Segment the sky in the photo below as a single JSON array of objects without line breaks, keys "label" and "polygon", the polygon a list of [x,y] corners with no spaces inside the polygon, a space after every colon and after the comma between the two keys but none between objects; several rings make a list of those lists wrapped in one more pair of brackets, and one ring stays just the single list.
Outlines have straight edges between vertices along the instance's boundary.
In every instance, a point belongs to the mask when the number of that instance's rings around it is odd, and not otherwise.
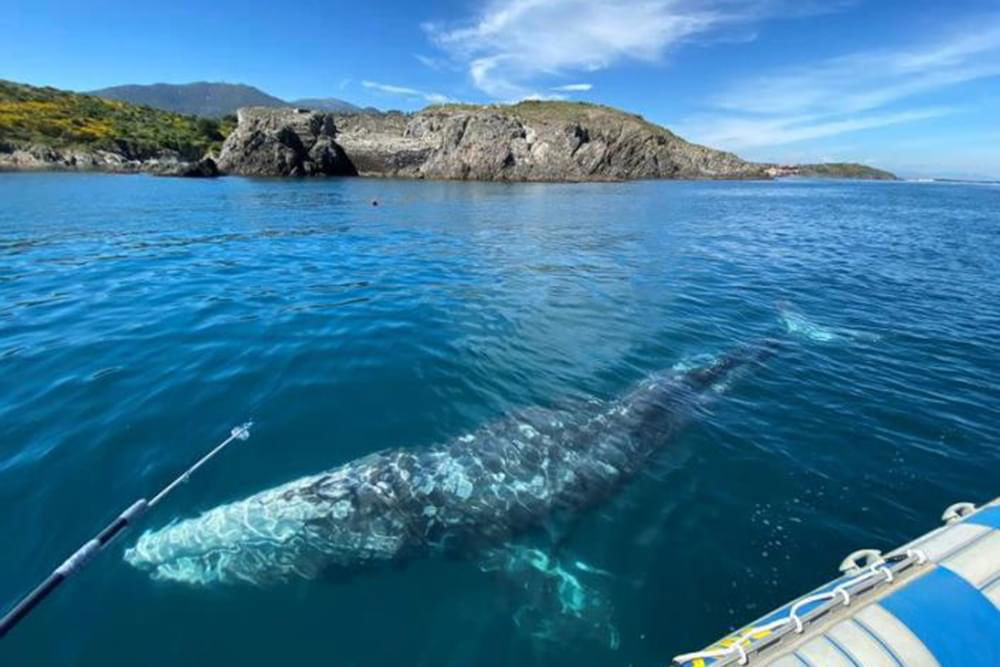
[{"label": "sky", "polygon": [[336,97],[364,106],[410,110],[445,101],[487,103],[536,98],[597,102],[638,113],[690,140],[732,151],[748,159],[782,162],[859,161],[892,170],[904,176],[1000,177],[1000,0],[451,0],[342,2],[237,0],[146,2],[3,0],[0,78],[81,91],[128,83],[219,81],[250,84],[281,98]]}]

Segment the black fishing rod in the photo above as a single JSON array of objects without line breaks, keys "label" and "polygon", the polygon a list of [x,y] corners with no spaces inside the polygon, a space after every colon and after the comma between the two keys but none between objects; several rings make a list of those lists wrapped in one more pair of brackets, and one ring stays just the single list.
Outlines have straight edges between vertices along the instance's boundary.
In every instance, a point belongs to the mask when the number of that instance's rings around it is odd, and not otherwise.
[{"label": "black fishing rod", "polygon": [[0,638],[2,638],[42,601],[67,579],[80,569],[127,528],[147,511],[155,506],[177,487],[188,480],[192,474],[235,440],[245,440],[249,438],[252,421],[232,429],[229,437],[203,456],[150,500],[143,498],[138,499],[92,539],[78,549],[16,605],[0,620]]}]

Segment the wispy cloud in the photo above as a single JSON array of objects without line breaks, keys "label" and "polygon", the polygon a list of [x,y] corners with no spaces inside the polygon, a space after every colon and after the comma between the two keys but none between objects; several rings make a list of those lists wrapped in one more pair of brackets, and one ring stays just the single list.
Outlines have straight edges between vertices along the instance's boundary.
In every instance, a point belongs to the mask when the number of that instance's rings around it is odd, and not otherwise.
[{"label": "wispy cloud", "polygon": [[594,87],[589,83],[575,83],[573,84],[567,84],[553,87],[551,90],[563,92],[584,92],[589,91]]},{"label": "wispy cloud", "polygon": [[385,84],[366,80],[362,82],[362,86],[366,88],[388,94],[397,95],[414,99],[419,99],[432,104],[442,104],[456,101],[455,100],[443,94],[418,90],[413,88],[389,84]]},{"label": "wispy cloud", "polygon": [[899,99],[950,85],[1000,73],[1000,17],[992,17],[992,28],[943,40],[935,44],[922,44],[896,50],[882,49],[851,54],[769,75],[755,77],[736,86],[716,100],[719,106],[742,111],[763,113],[798,112],[833,108],[839,111],[854,112],[880,107]]},{"label": "wispy cloud", "polygon": [[861,130],[895,125],[944,116],[958,111],[953,107],[932,107],[891,113],[873,113],[843,117],[828,115],[782,115],[770,117],[748,117],[739,115],[705,114],[686,119],[678,128],[681,134],[701,143],[732,150],[775,146],[828,137]]},{"label": "wispy cloud", "polygon": [[440,69],[440,65],[438,60],[425,55],[419,54],[415,54],[414,57],[422,64],[432,69]]},{"label": "wispy cloud", "polygon": [[717,39],[720,31],[728,27],[743,26],[769,15],[807,12],[841,5],[836,2],[819,3],[802,0],[793,3],[785,0],[493,0],[477,17],[458,25],[428,23],[423,26],[432,41],[455,61],[465,65],[475,86],[495,99],[516,99],[532,96],[540,80],[553,75],[601,70],[623,61],[656,62],[672,48],[700,36]]},{"label": "wispy cloud", "polygon": [[932,41],[889,49],[883,48],[858,52],[751,77],[738,82],[709,102],[716,110],[687,119],[681,126],[696,140],[735,149],[784,144],[871,128],[918,121],[961,111],[963,107],[920,104],[919,96],[942,91],[949,86],[1000,75],[1000,19],[1000,15],[985,17],[975,30],[956,31]]},{"label": "wispy cloud", "polygon": [[428,56],[428,55],[418,53],[414,54],[414,58],[424,66],[436,71],[443,71],[445,70],[456,71],[460,69],[453,63],[446,58]]}]

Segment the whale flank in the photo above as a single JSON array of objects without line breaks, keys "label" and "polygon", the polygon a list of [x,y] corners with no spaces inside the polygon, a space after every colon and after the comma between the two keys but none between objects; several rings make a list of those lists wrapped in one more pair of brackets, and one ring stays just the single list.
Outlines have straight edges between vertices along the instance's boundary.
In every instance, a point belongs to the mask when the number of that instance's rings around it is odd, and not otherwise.
[{"label": "whale flank", "polygon": [[[643,380],[621,398],[609,401],[592,400],[576,411],[531,408],[435,447],[379,451],[317,475],[307,476],[143,534],[124,554],[125,561],[159,579],[197,586],[220,584],[270,585],[298,578],[311,579],[330,571],[350,572],[406,560],[445,554],[468,556],[494,562],[487,570],[517,573],[525,578],[524,589],[562,591],[556,614],[572,619],[607,609],[607,605],[583,601],[602,599],[594,594],[586,598],[579,577],[606,574],[585,565],[570,570],[532,551],[517,550],[515,540],[555,517],[575,513],[608,498],[624,483],[641,472],[732,379],[775,353],[777,345],[766,343],[744,347],[700,365],[657,373]],[[610,623],[587,621],[607,638],[615,636]],[[548,635],[558,624],[551,618],[531,632]],[[511,556],[504,567],[495,567],[497,553]],[[519,627],[531,625],[523,612],[516,617]]]}]

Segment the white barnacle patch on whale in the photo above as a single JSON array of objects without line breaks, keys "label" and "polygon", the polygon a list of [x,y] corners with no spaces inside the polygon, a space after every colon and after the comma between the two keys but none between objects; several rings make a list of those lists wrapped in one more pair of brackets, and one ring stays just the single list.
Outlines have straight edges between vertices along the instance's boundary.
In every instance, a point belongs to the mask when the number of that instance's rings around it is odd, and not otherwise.
[{"label": "white barnacle patch on whale", "polygon": [[438,476],[440,480],[440,488],[446,493],[451,494],[463,500],[468,499],[471,495],[474,488],[472,482],[467,475],[467,468],[454,459],[448,458],[441,462],[438,468]]},{"label": "white barnacle patch on whale", "polygon": [[518,425],[518,430],[522,435],[530,440],[536,438],[539,434],[535,428],[529,424],[523,423]]},{"label": "white barnacle patch on whale", "polygon": [[340,519],[345,518],[351,511],[351,504],[349,500],[341,500],[333,505],[330,512],[333,517]]},{"label": "white barnacle patch on whale", "polygon": [[530,483],[529,488],[535,495],[539,495],[544,492],[545,488],[545,480],[543,476],[536,474],[532,479]]},{"label": "white barnacle patch on whale", "polygon": [[419,475],[414,478],[414,494],[425,496],[432,494],[436,487],[434,479],[429,476],[421,476]]},{"label": "white barnacle patch on whale", "polygon": [[456,488],[455,492],[458,497],[464,500],[469,498],[471,496],[473,489],[473,483],[466,477],[460,476],[456,484]]}]

